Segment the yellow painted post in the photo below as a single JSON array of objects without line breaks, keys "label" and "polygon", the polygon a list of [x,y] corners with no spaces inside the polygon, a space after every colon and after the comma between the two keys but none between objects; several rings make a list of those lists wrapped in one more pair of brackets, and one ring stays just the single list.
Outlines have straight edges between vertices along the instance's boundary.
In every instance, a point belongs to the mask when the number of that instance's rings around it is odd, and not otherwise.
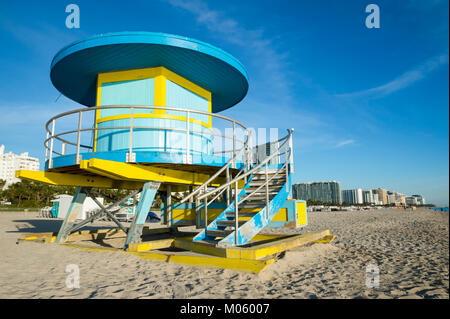
[{"label": "yellow painted post", "polygon": [[[162,75],[159,75],[155,77],[155,83],[154,102],[155,106],[165,106],[166,104],[166,77]],[[154,112],[156,114],[165,114],[165,110],[159,109],[155,109]]]}]

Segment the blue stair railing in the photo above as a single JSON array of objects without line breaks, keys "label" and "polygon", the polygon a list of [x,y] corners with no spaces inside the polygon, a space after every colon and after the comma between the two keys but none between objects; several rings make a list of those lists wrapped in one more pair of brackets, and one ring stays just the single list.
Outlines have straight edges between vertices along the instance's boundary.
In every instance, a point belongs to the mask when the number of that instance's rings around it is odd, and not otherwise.
[{"label": "blue stair railing", "polygon": [[[250,242],[254,236],[270,223],[289,196],[291,188],[291,174],[293,170],[292,135],[292,128],[285,137],[270,144],[276,148],[274,152],[262,160],[253,160],[254,151],[249,148],[249,143],[246,143],[242,149],[247,158],[242,169],[233,177],[229,177],[229,169],[239,155],[240,151],[232,158],[217,172],[207,181],[182,200],[184,202],[195,197],[196,207],[203,210],[203,215],[205,228],[193,238],[193,241],[206,243],[221,247],[227,247],[244,245]],[[207,219],[208,206],[226,192],[227,207],[215,220],[208,224]],[[208,189],[209,184],[225,170],[227,174],[227,182],[219,187],[212,189]],[[237,185],[244,180],[245,185],[240,191]]]}]

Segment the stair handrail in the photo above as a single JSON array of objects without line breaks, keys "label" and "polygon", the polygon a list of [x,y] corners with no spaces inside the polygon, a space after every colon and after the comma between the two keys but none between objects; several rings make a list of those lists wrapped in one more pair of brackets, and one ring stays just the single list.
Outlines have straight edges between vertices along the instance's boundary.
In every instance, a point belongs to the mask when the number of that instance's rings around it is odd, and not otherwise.
[{"label": "stair handrail", "polygon": [[287,166],[288,162],[285,162],[282,167],[278,169],[274,175],[269,179],[267,180],[256,189],[249,194],[238,202],[238,204],[240,204],[245,201],[255,193],[261,189],[261,188],[267,184],[273,179],[286,167],[287,170]]},{"label": "stair handrail", "polygon": [[[213,194],[219,191],[224,189],[234,183],[250,175],[257,170],[263,165],[267,163],[277,155],[279,155],[281,149],[287,146],[285,146],[289,141],[292,137],[293,129],[290,129],[287,136],[283,138],[276,142],[284,141],[273,154],[265,158],[262,162],[246,172],[242,175],[238,176],[222,185],[214,189],[209,192],[206,192],[198,197],[197,199],[200,200]],[[202,185],[198,187],[201,187],[206,184],[206,182]],[[221,170],[225,169],[226,167],[225,165]],[[289,146],[290,142],[288,145]]]},{"label": "stair handrail", "polygon": [[[192,192],[181,200],[180,203],[183,203],[190,199],[200,192],[203,189],[207,190],[207,185],[209,184],[215,179],[233,163],[234,163],[244,150],[247,148],[249,140],[250,140],[248,135],[249,131],[247,129],[246,132],[247,138],[242,148],[237,151],[236,152],[232,158],[213,175],[206,181],[201,185],[199,186]],[[242,169],[238,172],[237,177],[243,171],[244,171],[246,166],[244,162],[244,165]]]},{"label": "stair handrail", "polygon": [[[216,200],[226,189],[225,187],[223,190],[218,193],[215,197],[208,201],[207,202],[208,207],[209,205],[210,204]],[[241,169],[236,176],[237,177],[245,170],[243,169]]]}]

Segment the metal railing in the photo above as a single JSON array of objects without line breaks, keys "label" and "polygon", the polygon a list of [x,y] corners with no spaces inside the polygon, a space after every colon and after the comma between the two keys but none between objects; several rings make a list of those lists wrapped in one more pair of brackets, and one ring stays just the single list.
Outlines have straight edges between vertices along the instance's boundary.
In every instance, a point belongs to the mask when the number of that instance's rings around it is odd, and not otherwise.
[{"label": "metal railing", "polygon": [[[199,186],[192,192],[180,201],[182,203],[191,199],[196,195],[196,207],[200,207],[200,203],[203,199],[204,205],[204,218],[205,232],[207,232],[208,221],[207,220],[207,214],[208,206],[218,198],[225,191],[227,191],[227,208],[230,204],[231,187],[234,187],[235,233],[235,242],[238,243],[239,213],[239,205],[253,196],[265,186],[265,196],[266,216],[269,217],[269,204],[270,200],[269,187],[269,183],[276,177],[284,171],[285,173],[286,190],[289,192],[289,172],[293,173],[293,163],[292,140],[293,129],[291,129],[286,136],[279,140],[271,143],[279,145],[275,151],[259,163],[251,163],[251,166],[244,166],[233,179],[229,180],[228,175],[230,166],[234,158],[230,159],[226,164],[203,184]],[[243,179],[246,183],[249,176],[257,171],[261,170],[264,167],[265,178],[263,183],[256,189],[239,201],[239,192],[238,183]],[[227,172],[227,183],[208,191],[208,185],[221,174],[225,169]],[[269,162],[278,157],[280,164],[284,154],[284,163],[281,167],[276,169],[275,173],[269,179],[268,168]],[[214,194],[215,195],[210,201],[206,199]],[[233,156],[238,156],[238,153]],[[248,147],[247,143],[245,146]]]},{"label": "metal railing", "polygon": [[[79,164],[82,156],[81,149],[86,149],[91,151],[95,151],[94,146],[99,133],[103,130],[115,130],[121,133],[128,131],[129,135],[127,158],[127,162],[135,162],[135,156],[133,144],[133,130],[166,131],[185,133],[184,163],[188,164],[192,164],[191,154],[193,151],[191,143],[191,138],[195,133],[199,136],[209,136],[212,138],[218,138],[231,141],[232,147],[227,150],[215,150],[211,154],[226,154],[230,153],[233,168],[236,168],[236,164],[240,155],[243,157],[244,166],[248,165],[247,161],[253,156],[250,153],[242,154],[244,149],[248,152],[250,148],[247,147],[251,132],[244,125],[237,121],[221,115],[207,112],[173,107],[151,106],[109,105],[78,109],[62,113],[51,118],[45,125],[47,135],[44,142],[45,152],[45,161],[48,162],[48,168],[53,168],[53,158],[55,154],[60,156],[67,155],[66,149],[68,145],[75,147],[75,164]],[[129,109],[129,113],[120,114],[130,119],[129,126],[105,127],[98,127],[96,120],[91,123],[92,127],[83,128],[83,115],[88,112],[99,112],[108,109]],[[135,110],[160,110],[181,112],[186,115],[183,117],[165,114],[155,114],[154,112],[150,118],[159,118],[167,120],[186,122],[185,128],[149,126],[135,126],[133,120],[137,118],[146,118],[146,116],[136,115]],[[228,125],[231,125],[233,134],[231,136],[218,133],[211,127],[202,130],[194,129],[196,127],[190,124],[199,124],[201,121],[192,117],[193,114],[210,116],[215,118],[225,120]],[[76,128],[60,132],[56,132],[57,119],[67,118],[72,115],[78,115]],[[82,133],[91,132],[92,136],[92,141],[88,144],[82,144]],[[244,140],[237,137],[237,128],[243,129]],[[55,141],[61,142],[61,152],[55,151]],[[67,137],[73,134],[77,135],[74,140]]]}]

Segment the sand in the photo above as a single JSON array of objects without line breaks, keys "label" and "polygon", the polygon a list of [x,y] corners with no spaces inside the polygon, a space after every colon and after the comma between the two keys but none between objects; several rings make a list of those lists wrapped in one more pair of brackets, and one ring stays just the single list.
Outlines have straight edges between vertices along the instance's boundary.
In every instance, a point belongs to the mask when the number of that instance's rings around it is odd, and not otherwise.
[{"label": "sand", "polygon": [[[37,219],[37,213],[0,212],[0,298],[318,298],[449,298],[449,214],[422,209],[415,211],[398,211],[391,209],[374,211],[336,212],[311,212],[308,216],[309,226],[298,230],[282,230],[286,233],[298,233],[328,229],[337,236],[334,242],[327,244],[314,244],[292,250],[266,270],[258,275],[224,269],[195,267],[143,259],[132,255],[114,252],[93,252],[55,245],[30,242],[16,244],[16,240],[23,232],[41,232],[57,230],[61,221]],[[80,288],[66,288],[66,266],[70,264],[77,264],[80,270]],[[377,283],[369,278],[365,268],[372,264],[379,268],[379,287],[368,288],[366,283]]]}]

